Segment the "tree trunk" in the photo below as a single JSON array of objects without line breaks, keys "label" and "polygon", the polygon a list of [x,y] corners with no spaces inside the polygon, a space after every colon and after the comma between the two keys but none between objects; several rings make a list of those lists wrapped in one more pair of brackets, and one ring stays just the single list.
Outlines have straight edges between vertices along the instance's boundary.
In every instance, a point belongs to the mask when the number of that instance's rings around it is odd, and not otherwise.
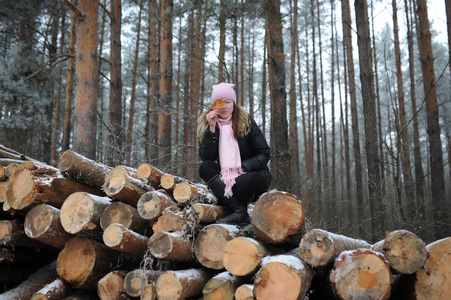
[{"label": "tree trunk", "polygon": [[274,185],[283,190],[290,190],[290,184],[291,180],[290,171],[291,157],[288,144],[288,131],[286,99],[285,80],[285,59],[282,35],[282,19],[280,11],[280,0],[275,1],[265,0],[263,3],[269,36],[268,55],[269,53],[270,79],[271,111],[271,129],[274,140],[272,152],[275,153],[271,159],[276,167],[272,172]]},{"label": "tree trunk", "polygon": [[[257,299],[281,299],[304,299],[310,287],[314,274],[313,270],[302,261],[298,256],[287,253],[288,254],[267,257],[263,259],[262,266],[255,276],[254,281],[254,294]],[[298,248],[296,251],[299,252]]]},{"label": "tree trunk", "polygon": [[426,246],[422,240],[417,236],[409,231],[403,230],[397,230],[392,232],[384,239],[378,242],[370,248],[381,253],[382,253],[394,272],[405,274],[413,274],[422,268],[425,264],[428,254],[426,250]]},{"label": "tree trunk", "polygon": [[226,271],[218,274],[211,278],[205,285],[202,292],[204,300],[214,300],[218,299],[229,300],[234,300],[235,290],[236,292],[237,287],[243,283],[244,279],[233,275]]},{"label": "tree trunk", "polygon": [[450,235],[450,228],[446,225],[448,222],[449,212],[445,194],[444,179],[443,156],[442,151],[437,94],[436,81],[434,69],[434,57],[432,47],[431,34],[429,28],[429,22],[427,10],[427,4],[425,0],[417,0],[417,13],[419,21],[418,27],[419,35],[419,45],[420,59],[423,78],[423,86],[425,97],[427,120],[427,131],[429,139],[431,186],[432,199],[434,215],[435,235],[435,239],[446,237]]},{"label": "tree trunk", "polygon": [[96,285],[101,278],[111,271],[112,266],[117,262],[118,254],[101,243],[89,239],[76,236],[66,243],[65,248],[59,253],[57,261],[57,271],[59,276],[75,288],[94,290],[96,289]]},{"label": "tree trunk", "polygon": [[258,239],[263,242],[276,244],[277,243],[283,243],[298,244],[301,239],[302,235],[305,231],[305,226],[304,222],[305,216],[303,204],[295,195],[289,193],[272,190],[263,194],[257,201],[254,206],[251,218],[252,223],[252,227]]},{"label": "tree trunk", "polygon": [[78,9],[83,13],[83,19],[78,21],[77,31],[76,60],[76,73],[77,83],[75,88],[74,129],[73,150],[89,158],[94,159],[96,152],[96,141],[97,105],[97,93],[96,89],[98,77],[97,64],[97,49],[98,37],[97,33],[98,21],[98,12],[99,0],[79,0]]},{"label": "tree trunk", "polygon": [[63,249],[65,244],[73,237],[70,233],[66,232],[61,224],[60,217],[60,210],[49,205],[45,204],[40,204],[31,209],[26,215],[24,223],[24,230],[27,236],[31,238],[58,249]]},{"label": "tree trunk", "polygon": [[171,260],[178,261],[194,261],[193,244],[193,240],[183,236],[183,232],[173,232],[173,233],[161,231],[156,233],[149,239],[148,243],[148,247],[151,254],[155,257],[159,259]]},{"label": "tree trunk", "polygon": [[365,241],[351,238],[341,235],[336,234],[319,229],[314,229],[307,232],[303,237],[299,245],[301,259],[313,268],[323,268],[329,265],[344,251],[354,250],[360,248],[365,248],[369,249],[371,245]]},{"label": "tree trunk", "polygon": [[122,120],[122,66],[121,52],[122,46],[121,40],[122,14],[122,2],[119,0],[112,0],[110,6],[111,19],[110,28],[110,62],[111,60],[110,75],[109,104],[108,118],[110,131],[107,138],[106,164],[117,165],[121,160],[124,135]]},{"label": "tree trunk", "polygon": [[125,291],[124,284],[124,279],[127,274],[126,270],[116,270],[110,272],[100,279],[97,285],[97,292],[101,300],[126,300],[131,299]]},{"label": "tree trunk", "polygon": [[202,290],[205,285],[212,276],[209,272],[203,269],[187,269],[189,270],[171,271],[166,271],[157,278],[156,283],[156,290],[157,298],[161,300],[167,300],[184,299],[202,294]]},{"label": "tree trunk", "polygon": [[81,155],[71,150],[66,150],[61,156],[58,163],[58,168],[66,175],[71,178],[84,183],[90,186],[94,187],[98,189],[102,189],[103,185],[108,174],[111,171],[111,167],[102,164]]},{"label": "tree trunk", "polygon": [[150,235],[150,225],[148,221],[140,216],[137,209],[132,206],[119,201],[110,204],[104,209],[101,215],[100,222],[100,226],[104,231],[110,225],[114,223],[118,223],[124,225],[124,227],[133,231],[139,234],[146,235]]},{"label": "tree trunk", "polygon": [[199,263],[208,268],[218,270],[224,268],[223,253],[226,243],[238,236],[239,228],[234,225],[216,224],[212,224],[204,227],[200,232],[195,240],[194,248],[194,252]]},{"label": "tree trunk", "polygon": [[89,236],[100,236],[101,232],[100,221],[101,215],[107,206],[111,203],[111,199],[107,197],[101,197],[83,192],[75,192],[67,198],[61,208],[60,217],[62,226],[68,233],[82,235],[86,234]]},{"label": "tree trunk", "polygon": [[368,184],[370,208],[372,216],[371,220],[372,226],[372,239],[374,241],[382,237],[385,231],[383,202],[381,189],[380,168],[380,160],[378,148],[377,121],[374,88],[374,81],[372,60],[371,53],[371,43],[369,31],[368,9],[366,0],[355,0],[355,7],[358,38],[360,75],[365,126],[365,144],[368,174]]},{"label": "tree trunk", "polygon": [[39,202],[47,203],[55,207],[60,208],[67,197],[73,193],[82,191],[96,195],[103,195],[103,192],[99,190],[72,179],[65,178],[59,170],[52,167],[36,163],[26,162],[16,168],[13,175],[9,179],[7,195],[7,202],[10,207],[19,210],[25,209]]},{"label": "tree trunk", "polygon": [[169,167],[171,160],[171,126],[172,104],[172,20],[173,0],[161,0],[161,19],[160,42],[160,81],[159,85],[160,99],[162,106],[159,112],[158,121],[159,126],[158,131],[158,154],[160,166]]},{"label": "tree trunk", "polygon": [[140,0],[139,4],[138,21],[136,30],[137,34],[135,41],[135,49],[132,76],[131,97],[130,102],[129,113],[128,128],[127,133],[126,154],[125,161],[127,165],[131,164],[132,143],[133,135],[133,130],[135,109],[136,93],[136,82],[138,74],[137,73],[137,69],[139,61],[139,47],[140,43],[141,23],[141,18],[143,6],[143,0]]},{"label": "tree trunk", "polygon": [[343,252],[336,260],[332,271],[330,277],[332,288],[337,298],[342,299],[348,299],[352,298],[359,299],[389,299],[391,291],[391,285],[394,281],[389,265],[385,260],[382,254],[366,249],[359,249],[357,250]]}]

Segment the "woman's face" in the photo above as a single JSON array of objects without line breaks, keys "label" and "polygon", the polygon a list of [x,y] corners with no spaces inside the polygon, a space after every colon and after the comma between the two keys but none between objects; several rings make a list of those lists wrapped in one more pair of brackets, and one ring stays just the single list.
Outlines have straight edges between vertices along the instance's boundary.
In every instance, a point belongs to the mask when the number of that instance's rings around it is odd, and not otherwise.
[{"label": "woman's face", "polygon": [[230,117],[233,113],[234,109],[234,104],[233,100],[225,98],[226,102],[223,107],[218,109],[219,114],[219,118],[224,119],[226,119]]}]

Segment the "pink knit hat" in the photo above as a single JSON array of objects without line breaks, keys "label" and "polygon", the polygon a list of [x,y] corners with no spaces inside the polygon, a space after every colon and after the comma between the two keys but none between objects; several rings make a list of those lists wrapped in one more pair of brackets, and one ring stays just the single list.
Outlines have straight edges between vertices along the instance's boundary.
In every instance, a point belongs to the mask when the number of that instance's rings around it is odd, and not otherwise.
[{"label": "pink knit hat", "polygon": [[236,104],[236,96],[234,88],[235,85],[231,83],[224,83],[224,82],[217,85],[213,85],[212,96],[212,102],[220,98],[225,98],[233,100]]}]

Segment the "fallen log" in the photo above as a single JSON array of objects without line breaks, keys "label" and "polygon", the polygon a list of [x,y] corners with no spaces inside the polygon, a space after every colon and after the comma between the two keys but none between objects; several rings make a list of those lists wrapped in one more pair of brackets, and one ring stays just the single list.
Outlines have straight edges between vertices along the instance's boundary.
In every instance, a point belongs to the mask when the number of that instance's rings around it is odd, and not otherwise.
[{"label": "fallen log", "polygon": [[151,231],[151,227],[148,220],[143,219],[139,214],[137,209],[132,206],[119,201],[117,201],[109,204],[101,214],[100,223],[101,228],[104,230],[111,224],[116,223],[120,223],[125,227],[139,234],[146,235],[150,235]]},{"label": "fallen log", "polygon": [[226,216],[231,213],[230,209],[229,209],[225,207],[211,204],[201,203],[196,203],[192,205],[192,209],[196,212],[198,216],[199,222],[206,224],[210,224],[215,222],[218,219]]},{"label": "fallen log", "polygon": [[234,300],[235,290],[236,292],[237,287],[243,283],[244,279],[240,277],[231,274],[227,271],[218,274],[211,278],[205,285],[202,291],[203,297],[204,300],[214,300],[218,299],[225,300]]},{"label": "fallen log", "polygon": [[254,292],[253,294],[254,285],[252,284],[243,284],[236,289],[235,294],[235,300],[253,300],[254,298]]},{"label": "fallen log", "polygon": [[82,155],[70,150],[66,150],[61,156],[59,160],[58,167],[63,173],[69,177],[93,187],[100,190],[102,187],[108,174],[111,170],[111,167],[94,161]]},{"label": "fallen log", "polygon": [[20,246],[25,247],[29,247],[44,248],[48,246],[36,240],[31,239],[25,234],[23,222],[17,218],[13,220],[0,220],[0,245],[10,247],[16,247]]},{"label": "fallen log", "polygon": [[54,280],[54,281],[47,284],[42,288],[32,295],[31,300],[54,300],[61,299],[67,294],[70,289],[70,285],[60,278],[58,278]]},{"label": "fallen log", "polygon": [[351,238],[319,229],[313,229],[304,234],[299,244],[300,254],[302,260],[314,268],[323,268],[334,262],[341,252],[348,250],[354,250],[360,248],[371,248],[371,245],[365,241]]},{"label": "fallen log", "polygon": [[54,261],[49,264],[43,267],[34,273],[27,279],[20,284],[16,287],[0,295],[0,300],[21,300],[30,299],[33,295],[47,284],[55,280],[58,276],[56,270],[56,261]]},{"label": "fallen log", "polygon": [[228,242],[240,234],[239,226],[222,224],[212,224],[204,227],[196,237],[194,245],[194,252],[197,259],[200,264],[210,269],[220,270],[220,269],[224,268],[223,253],[225,247]]},{"label": "fallen log", "polygon": [[148,242],[148,247],[151,254],[155,257],[159,259],[171,260],[178,261],[185,261],[189,262],[194,260],[193,245],[193,240],[188,238],[181,232],[175,232],[173,233],[160,231],[156,233],[151,236]]},{"label": "fallen log", "polygon": [[373,245],[371,249],[382,253],[395,273],[412,274],[421,269],[425,265],[427,257],[427,252],[425,243],[418,236],[411,232],[406,230],[398,230],[390,233],[382,240]]},{"label": "fallen log", "polygon": [[13,173],[8,182],[7,198],[7,202],[10,207],[17,210],[28,208],[33,204],[38,204],[38,202],[46,203],[58,208],[60,208],[68,196],[75,192],[85,192],[97,195],[104,195],[102,191],[75,180],[64,177],[60,170],[52,167],[28,161],[18,166]]},{"label": "fallen log", "polygon": [[171,270],[163,272],[156,280],[156,291],[157,299],[162,300],[167,300],[184,299],[195,296],[202,295],[202,290],[206,283],[212,278],[212,274],[206,270],[202,269],[189,269],[187,270]]},{"label": "fallen log", "polygon": [[148,242],[149,238],[134,232],[123,225],[118,223],[110,224],[103,234],[103,241],[105,245],[111,248],[124,253],[130,254],[134,256],[142,259],[148,250]]},{"label": "fallen log", "polygon": [[63,249],[65,245],[73,236],[73,235],[64,230],[60,220],[60,210],[47,204],[40,204],[31,209],[26,215],[24,223],[24,229],[25,233],[28,237],[58,249]]},{"label": "fallen log", "polygon": [[[163,272],[159,271],[148,270],[136,269],[127,273],[126,277],[125,275],[124,286],[125,290],[128,295],[134,297],[138,297],[142,296],[141,298],[145,297],[147,299],[155,299],[155,293],[154,284],[157,277]],[[141,296],[146,293],[148,295]]]},{"label": "fallen log", "polygon": [[104,190],[107,195],[115,199],[136,207],[137,204],[141,196],[145,193],[153,189],[152,187],[146,184],[142,181],[138,179],[132,177],[124,172],[116,170],[111,170],[108,174],[103,187]]},{"label": "fallen log", "polygon": [[254,283],[254,288],[253,292],[256,298],[265,300],[278,299],[282,300],[287,299],[304,299],[311,285],[312,280],[315,274],[311,268],[300,259],[299,254],[299,250],[297,248],[285,254],[272,256],[268,256],[262,259],[262,265],[258,272],[255,274]]},{"label": "fallen log", "polygon": [[391,294],[391,285],[395,280],[390,270],[390,266],[382,254],[368,249],[358,249],[356,250],[342,252],[335,261],[333,270],[331,272],[329,277],[331,284],[332,290],[336,297],[340,299],[388,299]]},{"label": "fallen log", "polygon": [[110,272],[100,279],[97,285],[97,294],[101,300],[126,300],[131,299],[129,295],[125,292],[124,283],[124,279],[128,271],[122,270],[116,270]]},{"label": "fallen log", "polygon": [[62,279],[71,284],[74,288],[96,290],[96,285],[99,280],[109,272],[110,272],[115,263],[117,263],[118,253],[108,248],[103,244],[87,238],[86,238],[76,236],[68,241],[63,249],[59,254],[57,260],[57,270],[58,274]]},{"label": "fallen log", "polygon": [[171,207],[176,208],[177,204],[173,198],[172,195],[168,194],[165,190],[159,190],[151,191],[147,192],[141,196],[137,204],[137,210],[140,216],[144,219],[151,220],[155,220],[162,215],[163,211],[167,208]]},{"label": "fallen log", "polygon": [[157,189],[161,186],[160,185],[161,177],[166,174],[165,173],[157,168],[146,163],[142,163],[144,164],[139,165],[137,169],[137,176],[138,178],[143,180],[147,180],[150,185]]},{"label": "fallen log", "polygon": [[[235,276],[247,276],[255,273],[259,269],[262,259],[266,256],[271,254],[270,249],[253,238],[243,237],[236,237],[226,243],[223,252],[223,261],[225,269]],[[279,250],[279,255],[283,250]]]},{"label": "fallen log", "polygon": [[73,234],[77,234],[82,235],[86,234],[90,237],[100,236],[102,232],[100,226],[100,220],[103,210],[111,203],[111,199],[107,197],[101,197],[91,194],[83,192],[75,192],[68,197],[62,206],[60,214],[61,223],[66,232]]},{"label": "fallen log", "polygon": [[298,246],[303,234],[305,233],[305,225],[304,221],[305,217],[303,205],[300,199],[292,194],[275,190],[271,190],[261,195],[254,205],[251,219],[253,231],[259,240],[266,243],[275,244],[292,244]]}]

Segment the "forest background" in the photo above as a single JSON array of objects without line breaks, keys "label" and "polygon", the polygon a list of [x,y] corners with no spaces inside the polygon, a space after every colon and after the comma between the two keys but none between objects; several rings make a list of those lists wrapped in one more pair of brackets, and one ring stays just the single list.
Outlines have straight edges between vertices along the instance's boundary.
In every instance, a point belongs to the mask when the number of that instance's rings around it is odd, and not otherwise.
[{"label": "forest background", "polygon": [[210,105],[211,85],[224,81],[236,83],[238,103],[251,112],[270,143],[272,152],[270,166],[273,179],[271,188],[294,193],[304,202],[309,226],[375,242],[392,229],[409,229],[428,242],[451,235],[451,182],[450,151],[451,145],[449,112],[451,108],[450,35],[450,13],[440,12],[443,18],[436,19],[437,11],[430,13],[427,6],[444,0],[343,1],[327,0],[192,0],[188,1],[154,0],[67,0],[17,1],[1,0],[0,8],[0,143],[37,160],[56,165],[60,155],[68,148],[108,166],[125,165],[135,167],[147,162],[166,172],[199,182],[196,125],[198,115]]}]

